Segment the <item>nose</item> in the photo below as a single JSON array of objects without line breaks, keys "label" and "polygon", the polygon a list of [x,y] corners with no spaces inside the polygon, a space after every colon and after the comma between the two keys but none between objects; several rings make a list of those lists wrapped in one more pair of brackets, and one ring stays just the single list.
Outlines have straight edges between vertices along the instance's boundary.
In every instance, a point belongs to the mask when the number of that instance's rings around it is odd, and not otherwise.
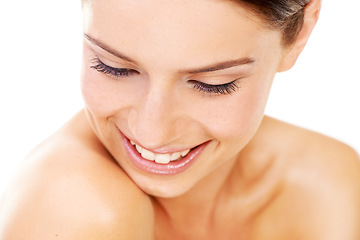
[{"label": "nose", "polygon": [[134,107],[129,111],[128,122],[129,130],[136,141],[144,147],[150,149],[160,149],[169,145],[177,139],[180,138],[182,126],[184,128],[184,123],[183,116],[181,116],[179,107],[180,105],[176,98],[167,87],[151,86],[145,95],[144,93],[138,100]]}]

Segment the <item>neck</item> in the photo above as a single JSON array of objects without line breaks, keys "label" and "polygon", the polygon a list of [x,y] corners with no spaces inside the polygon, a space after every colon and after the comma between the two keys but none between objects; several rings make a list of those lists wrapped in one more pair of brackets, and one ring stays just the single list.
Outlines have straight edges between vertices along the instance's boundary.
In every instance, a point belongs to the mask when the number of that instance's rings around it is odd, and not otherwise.
[{"label": "neck", "polygon": [[224,199],[224,193],[226,193],[226,187],[229,181],[231,181],[231,177],[237,159],[232,160],[227,162],[208,175],[208,176],[200,181],[197,185],[181,196],[173,198],[154,198],[155,206],[164,219],[165,216],[166,221],[176,228],[183,229],[189,229],[189,232],[194,231],[190,228],[200,228],[197,226],[207,226],[211,227],[214,218],[216,214],[215,210],[219,211],[220,202]]},{"label": "neck", "polygon": [[[183,195],[173,198],[153,198],[156,216],[157,226],[163,231],[170,228],[174,232],[187,233],[191,234],[195,232],[204,236],[213,232],[216,226],[231,227],[226,219],[232,219],[235,225],[239,222],[245,222],[250,219],[271,200],[278,190],[281,176],[281,167],[275,159],[272,147],[268,145],[270,139],[264,139],[257,134],[253,139],[241,152],[237,157],[228,161],[220,166]],[[178,239],[185,239],[181,237]]]}]

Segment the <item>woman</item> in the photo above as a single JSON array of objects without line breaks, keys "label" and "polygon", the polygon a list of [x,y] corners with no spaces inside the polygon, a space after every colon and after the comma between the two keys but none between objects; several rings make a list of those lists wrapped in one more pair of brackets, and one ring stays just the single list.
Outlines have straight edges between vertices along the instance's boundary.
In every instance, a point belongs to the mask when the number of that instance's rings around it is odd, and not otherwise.
[{"label": "woman", "polygon": [[84,20],[84,40],[82,90],[85,108],[55,134],[35,149],[24,164],[3,202],[0,217],[0,239],[238,239],[255,240],[278,239],[355,240],[360,238],[360,169],[358,155],[347,146],[327,137],[266,117],[263,113],[274,75],[291,68],[305,45],[317,20],[320,9],[320,0],[304,1],[149,1],[111,0],[107,1],[89,0],[83,2]]}]

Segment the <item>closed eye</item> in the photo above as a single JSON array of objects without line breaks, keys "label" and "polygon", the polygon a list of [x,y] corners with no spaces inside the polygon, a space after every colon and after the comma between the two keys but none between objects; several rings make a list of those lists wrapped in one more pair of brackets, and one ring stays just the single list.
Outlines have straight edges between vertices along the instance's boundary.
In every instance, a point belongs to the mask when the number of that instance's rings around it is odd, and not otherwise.
[{"label": "closed eye", "polygon": [[[224,84],[209,84],[201,82],[194,80],[190,80],[189,82],[193,83],[193,88],[198,91],[204,93],[211,94],[230,95],[234,92],[240,88],[238,81],[242,78],[239,78]],[[109,66],[104,63],[97,57],[91,59],[93,64],[89,67],[112,78],[117,79],[121,78],[128,77],[135,74],[139,74],[139,72],[135,70],[127,68],[116,68]]]},{"label": "closed eye", "polygon": [[124,68],[116,68],[109,66],[105,64],[97,57],[95,57],[92,61],[93,65],[90,66],[90,68],[97,70],[97,71],[116,79],[123,77],[127,77],[132,75],[134,74],[138,74],[138,71],[132,69]]},{"label": "closed eye", "polygon": [[238,81],[240,78],[239,79],[235,79],[235,80],[228,83],[216,85],[210,84],[205,83],[192,80],[190,81],[194,83],[194,89],[200,92],[212,94],[216,94],[229,95],[239,89],[240,87],[238,83]]}]

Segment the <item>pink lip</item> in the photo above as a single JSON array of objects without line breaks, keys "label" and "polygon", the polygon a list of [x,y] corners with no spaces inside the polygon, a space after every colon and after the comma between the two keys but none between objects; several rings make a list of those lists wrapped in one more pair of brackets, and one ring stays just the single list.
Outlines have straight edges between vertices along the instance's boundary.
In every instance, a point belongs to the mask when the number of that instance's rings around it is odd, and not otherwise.
[{"label": "pink lip", "polygon": [[196,161],[200,154],[202,152],[209,142],[209,141],[202,144],[193,149],[184,157],[179,160],[173,161],[167,164],[159,164],[154,161],[150,161],[143,158],[132,144],[131,144],[129,139],[120,131],[121,135],[126,151],[128,154],[130,159],[135,166],[141,170],[148,173],[159,175],[175,175],[180,173],[184,171],[192,165]]}]

